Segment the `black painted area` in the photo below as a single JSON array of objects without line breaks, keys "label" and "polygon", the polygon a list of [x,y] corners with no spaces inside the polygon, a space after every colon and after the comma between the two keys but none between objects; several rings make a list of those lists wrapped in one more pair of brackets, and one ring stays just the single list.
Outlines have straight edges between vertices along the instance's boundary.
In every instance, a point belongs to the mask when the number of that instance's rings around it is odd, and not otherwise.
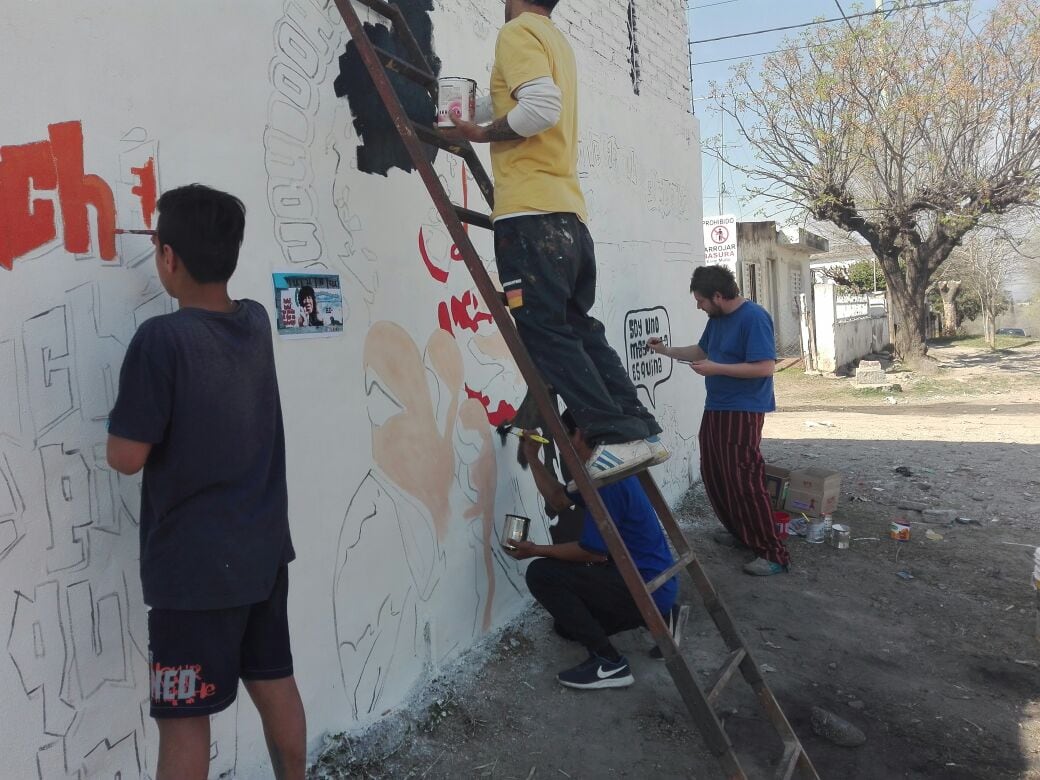
[{"label": "black painted area", "polygon": [[[384,175],[394,166],[410,173],[414,168],[359,54],[355,43],[351,40],[339,60],[339,74],[334,83],[335,94],[339,97],[346,97],[354,119],[354,127],[362,143],[357,149],[358,169],[363,172]],[[398,5],[436,77],[440,72],[441,64],[433,49],[431,12],[434,0],[390,0],[391,4]],[[432,125],[436,116],[436,107],[428,92],[422,87],[391,71],[390,80],[409,117],[414,121]],[[364,23],[365,31],[374,45],[409,61],[408,52],[386,26]],[[438,149],[427,147],[429,160],[434,160]]]},{"label": "black painted area", "polygon": [[630,0],[628,9],[627,22],[630,51],[630,74],[633,86],[633,90],[636,95],[640,95],[641,73],[640,58],[637,37],[637,28],[635,0]]}]

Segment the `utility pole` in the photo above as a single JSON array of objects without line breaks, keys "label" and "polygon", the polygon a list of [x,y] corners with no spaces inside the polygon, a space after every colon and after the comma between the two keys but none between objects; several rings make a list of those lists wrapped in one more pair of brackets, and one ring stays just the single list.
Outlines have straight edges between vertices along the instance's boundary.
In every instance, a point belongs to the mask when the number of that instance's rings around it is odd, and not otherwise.
[{"label": "utility pole", "polygon": [[[718,174],[718,214],[722,215],[724,212],[725,186],[724,167],[725,165],[722,152],[720,151],[717,168]],[[721,141],[720,150],[725,150],[725,96],[722,96],[722,103],[723,109],[720,113],[720,135]]]}]

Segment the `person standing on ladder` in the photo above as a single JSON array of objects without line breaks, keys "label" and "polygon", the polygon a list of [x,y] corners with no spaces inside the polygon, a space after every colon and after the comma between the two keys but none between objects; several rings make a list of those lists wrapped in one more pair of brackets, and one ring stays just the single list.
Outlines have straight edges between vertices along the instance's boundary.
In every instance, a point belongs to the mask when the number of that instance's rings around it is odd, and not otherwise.
[{"label": "person standing on ladder", "polygon": [[495,185],[494,238],[498,272],[520,336],[547,383],[561,396],[594,449],[586,465],[593,479],[601,479],[646,464],[664,463],[670,454],[660,439],[660,424],[637,398],[637,391],[615,350],[608,344],[603,324],[588,314],[595,300],[596,267],[585,202],[577,176],[578,129],[576,64],[572,48],[550,18],[559,0],[505,0],[505,24],[498,35],[491,85],[494,121],[484,126],[452,117],[456,127],[443,132],[450,138],[490,144]]},{"label": "person standing on ladder", "polygon": [[760,449],[765,413],[775,411],[773,380],[776,356],[773,326],[769,313],[753,301],[743,299],[731,270],[714,264],[695,269],[690,285],[698,308],[708,315],[708,324],[698,344],[681,347],[667,346],[658,338],[649,339],[647,346],[654,352],[689,363],[694,371],[705,378],[707,398],[699,435],[702,475],[708,498],[725,529],[714,537],[720,544],[749,548],[757,557],[743,567],[747,574],[766,576],[787,571],[790,562],[789,553],[777,535],[765,483],[764,462]]}]

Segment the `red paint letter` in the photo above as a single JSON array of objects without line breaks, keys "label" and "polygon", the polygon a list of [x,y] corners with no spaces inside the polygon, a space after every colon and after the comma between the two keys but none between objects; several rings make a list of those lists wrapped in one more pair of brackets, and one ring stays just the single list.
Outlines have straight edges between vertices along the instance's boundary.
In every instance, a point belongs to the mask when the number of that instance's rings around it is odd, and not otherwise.
[{"label": "red paint letter", "polygon": [[0,147],[0,266],[10,270],[15,259],[49,242],[56,238],[53,202],[31,198],[31,191],[54,190],[57,184],[50,142],[42,141],[21,146]]},{"label": "red paint letter", "polygon": [[131,167],[129,172],[139,178],[140,184],[131,189],[132,194],[136,195],[140,198],[142,206],[142,212],[145,223],[148,228],[152,228],[152,220],[156,209],[157,195],[157,187],[154,157],[150,157],[145,165],[141,167]]},{"label": "red paint letter", "polygon": [[98,175],[84,175],[82,126],[80,122],[66,122],[48,126],[57,177],[57,184],[63,224],[65,248],[71,253],[87,253],[90,248],[90,239],[88,205],[95,208],[97,216],[99,254],[103,260],[112,260],[116,258],[115,237],[115,206],[113,194],[109,186]]}]

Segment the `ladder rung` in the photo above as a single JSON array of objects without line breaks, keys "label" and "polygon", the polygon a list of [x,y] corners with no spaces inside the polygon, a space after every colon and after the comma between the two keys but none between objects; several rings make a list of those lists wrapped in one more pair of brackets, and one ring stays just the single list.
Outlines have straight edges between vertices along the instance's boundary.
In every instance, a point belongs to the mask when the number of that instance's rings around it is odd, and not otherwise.
[{"label": "ladder rung", "polygon": [[489,206],[494,207],[494,185],[484,169],[482,164],[473,147],[469,142],[450,140],[439,130],[424,124],[413,122],[412,127],[419,139],[429,145],[437,147],[453,155],[461,157],[469,167],[470,172],[481,191]]},{"label": "ladder rung", "polygon": [[694,552],[688,551],[680,557],[678,561],[647,584],[647,588],[650,593],[654,593],[658,589],[668,582],[694,560]]},{"label": "ladder rung", "polygon": [[461,157],[468,157],[472,152],[472,146],[467,142],[461,142],[450,140],[436,129],[417,122],[413,122],[413,128],[420,140],[429,145],[437,147],[451,154]]},{"label": "ladder rung", "polygon": [[415,66],[401,58],[379,47],[373,45],[372,47],[378,55],[385,68],[425,87],[433,93],[437,88],[437,80],[433,75]]},{"label": "ladder rung", "polygon": [[713,679],[707,687],[708,691],[707,698],[709,704],[714,705],[723,690],[739,666],[746,656],[746,650],[743,648],[737,648],[728,655],[726,660],[715,674]]},{"label": "ladder rung", "polygon": [[802,747],[797,740],[790,741],[784,740],[785,747],[783,755],[780,761],[776,775],[776,780],[788,780],[792,777],[797,766],[798,760],[802,752]]},{"label": "ladder rung", "polygon": [[455,211],[460,221],[464,223],[491,230],[493,229],[493,224],[489,215],[484,214],[459,206],[454,206]]}]

